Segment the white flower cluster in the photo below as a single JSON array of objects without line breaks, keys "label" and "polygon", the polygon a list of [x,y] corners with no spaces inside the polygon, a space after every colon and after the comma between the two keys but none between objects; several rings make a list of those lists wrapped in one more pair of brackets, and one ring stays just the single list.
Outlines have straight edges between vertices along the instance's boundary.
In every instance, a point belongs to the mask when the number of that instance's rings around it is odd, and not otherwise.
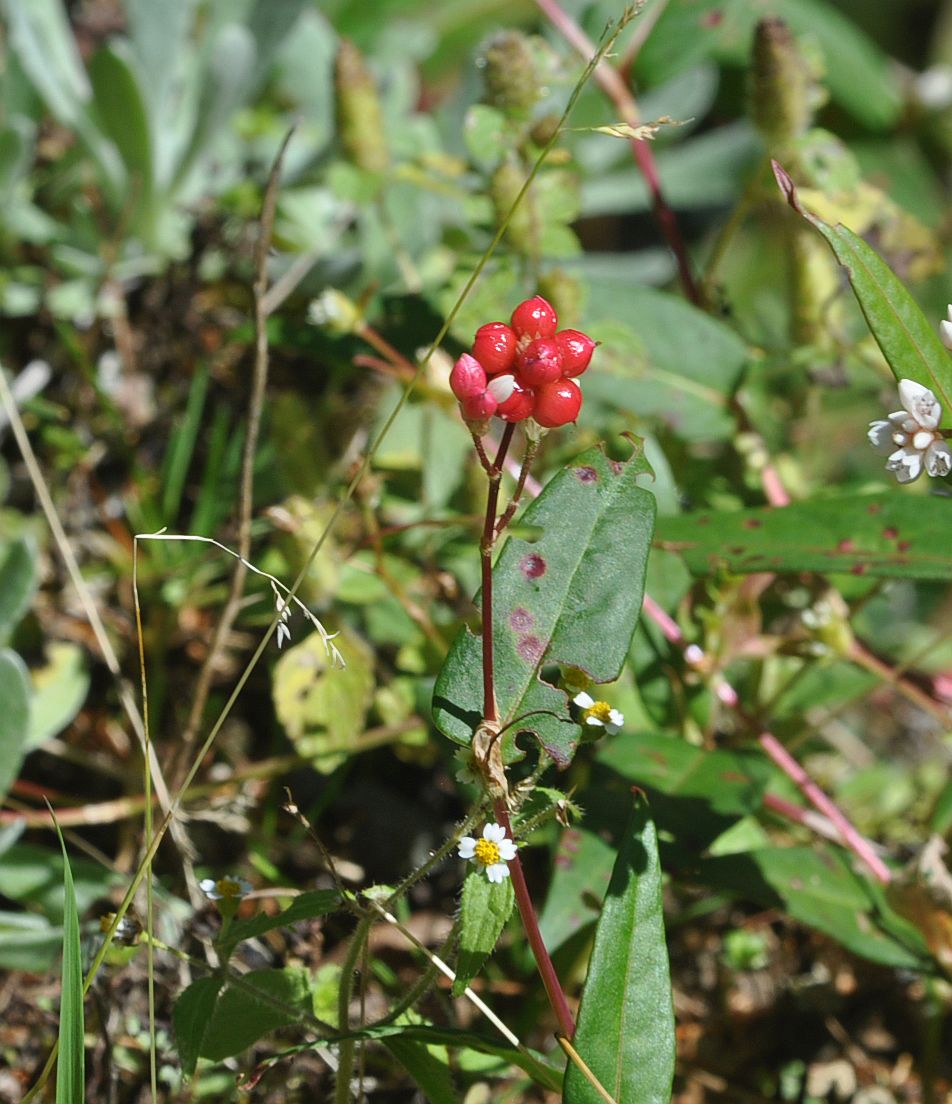
[{"label": "white flower cluster", "polygon": [[[894,473],[898,482],[904,484],[916,480],[924,469],[931,477],[942,477],[952,472],[952,452],[938,428],[942,412],[934,392],[909,378],[899,381],[899,396],[903,409],[889,414],[887,419],[870,422],[868,438],[872,446],[880,453],[887,456],[886,469]],[[942,322],[942,341],[952,349],[952,324]]]}]

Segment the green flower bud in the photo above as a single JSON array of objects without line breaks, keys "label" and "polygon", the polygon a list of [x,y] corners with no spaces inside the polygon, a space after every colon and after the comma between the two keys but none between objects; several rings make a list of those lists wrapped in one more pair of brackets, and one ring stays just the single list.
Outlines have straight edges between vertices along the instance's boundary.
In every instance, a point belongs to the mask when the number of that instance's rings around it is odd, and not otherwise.
[{"label": "green flower bud", "polygon": [[766,18],[757,23],[754,37],[750,93],[750,114],[753,122],[771,148],[781,146],[806,133],[812,123],[815,111],[826,97],[820,81],[819,60],[796,40],[787,24],[779,18]]},{"label": "green flower bud", "polygon": [[482,61],[487,102],[510,115],[526,116],[539,99],[542,91],[534,53],[526,36],[516,31],[508,31],[499,34],[491,40],[486,48]]},{"label": "green flower bud", "polygon": [[353,164],[368,172],[382,172],[389,166],[389,157],[380,102],[375,82],[360,53],[352,43],[342,39],[339,44],[335,67],[336,109],[338,133],[346,155]]}]

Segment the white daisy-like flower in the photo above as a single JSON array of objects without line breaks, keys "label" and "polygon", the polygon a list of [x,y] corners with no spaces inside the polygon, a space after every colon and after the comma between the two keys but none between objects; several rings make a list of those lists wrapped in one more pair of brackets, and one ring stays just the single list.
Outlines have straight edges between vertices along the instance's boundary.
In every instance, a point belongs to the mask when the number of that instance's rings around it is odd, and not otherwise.
[{"label": "white daisy-like flower", "polygon": [[886,469],[894,473],[899,483],[905,484],[916,480],[924,469],[932,477],[946,476],[952,469],[952,454],[938,427],[942,412],[941,407],[932,391],[915,381],[904,379],[899,382],[899,395],[904,409],[889,414],[887,420],[877,420],[870,423],[868,438],[875,451],[887,456]]},{"label": "white daisy-like flower", "polygon": [[619,710],[612,708],[606,701],[596,701],[587,692],[582,691],[573,698],[573,703],[580,712],[580,721],[584,726],[603,728],[608,735],[615,735],[624,724],[624,716]]},{"label": "white daisy-like flower", "polygon": [[252,884],[243,878],[227,877],[216,880],[211,878],[202,879],[199,883],[199,887],[208,900],[213,901],[226,900],[239,900],[252,891]]},{"label": "white daisy-like flower", "polygon": [[507,863],[516,857],[517,849],[515,842],[507,836],[503,826],[490,822],[484,826],[481,838],[465,837],[461,838],[458,845],[458,854],[460,858],[475,862],[480,872],[485,871],[489,882],[500,883],[510,875]]}]

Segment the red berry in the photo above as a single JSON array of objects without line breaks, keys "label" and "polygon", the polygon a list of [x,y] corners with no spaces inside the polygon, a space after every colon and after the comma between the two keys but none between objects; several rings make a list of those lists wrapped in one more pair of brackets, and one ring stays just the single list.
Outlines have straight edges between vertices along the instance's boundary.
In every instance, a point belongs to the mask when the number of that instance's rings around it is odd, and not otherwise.
[{"label": "red berry", "polygon": [[488,418],[495,413],[499,404],[496,399],[487,389],[481,393],[461,400],[460,405],[465,421],[477,421]]},{"label": "red berry", "polygon": [[[535,400],[535,392],[530,388],[525,387],[515,379],[509,396],[505,400],[500,402],[496,412],[497,416],[508,422],[521,422],[530,416],[533,412]],[[511,377],[497,377],[497,379],[503,379]]]},{"label": "red berry", "polygon": [[513,330],[503,322],[492,322],[482,325],[476,332],[471,353],[483,366],[488,374],[492,375],[512,371],[515,361],[517,338]]},{"label": "red berry", "polygon": [[511,316],[511,324],[518,337],[528,336],[533,339],[538,338],[553,338],[557,328],[557,315],[552,306],[542,296],[535,296],[518,305]]},{"label": "red berry", "polygon": [[541,338],[530,342],[518,356],[518,373],[520,381],[531,388],[559,379],[563,373],[562,355],[558,344],[552,339]]},{"label": "red berry", "polygon": [[485,370],[478,360],[469,354],[463,353],[455,364],[450,375],[450,387],[457,399],[463,401],[480,395],[485,392],[487,384],[487,378]]},{"label": "red berry", "polygon": [[582,393],[580,387],[572,379],[561,379],[544,385],[537,389],[533,416],[540,425],[547,428],[559,427],[575,420],[579,412],[582,401]]},{"label": "red berry", "polygon": [[596,344],[592,339],[582,332],[570,328],[556,333],[555,340],[562,354],[563,375],[567,377],[576,377],[582,374],[589,366]]}]

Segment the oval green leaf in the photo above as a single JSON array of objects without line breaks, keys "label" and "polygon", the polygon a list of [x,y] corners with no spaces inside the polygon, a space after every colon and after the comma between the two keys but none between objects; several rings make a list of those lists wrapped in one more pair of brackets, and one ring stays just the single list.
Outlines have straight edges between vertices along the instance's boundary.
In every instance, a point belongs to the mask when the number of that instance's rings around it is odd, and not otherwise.
[{"label": "oval green leaf", "polygon": [[[518,722],[518,731],[533,731],[556,762],[567,766],[578,744],[579,726],[569,719],[567,694],[541,679],[543,666],[561,664],[582,668],[597,683],[618,678],[641,610],[647,554],[655,517],[654,497],[634,482],[647,468],[639,456],[622,465],[609,460],[599,448],[588,450],[557,475],[525,512],[522,521],[543,530],[541,538],[532,543],[510,536],[494,568],[495,676],[500,723]],[[468,746],[483,714],[480,639],[465,629],[456,639],[435,686],[433,702],[435,723],[448,738]],[[511,730],[505,738],[504,758],[516,757]]]}]

